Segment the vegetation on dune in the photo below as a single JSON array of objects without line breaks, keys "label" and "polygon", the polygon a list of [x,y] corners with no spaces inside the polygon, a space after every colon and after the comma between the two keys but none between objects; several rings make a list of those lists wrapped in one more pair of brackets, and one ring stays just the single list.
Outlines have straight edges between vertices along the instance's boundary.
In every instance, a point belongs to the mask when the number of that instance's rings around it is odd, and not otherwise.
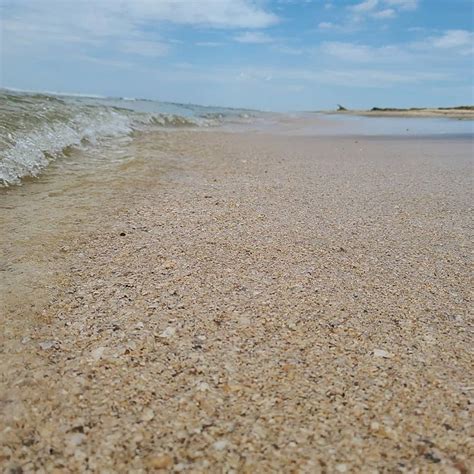
[{"label": "vegetation on dune", "polygon": [[435,110],[474,110],[474,106],[463,105],[461,106],[449,107],[427,108],[428,107],[420,108],[413,107],[411,108],[386,108],[374,107],[369,111],[378,112],[399,112],[412,111]]},{"label": "vegetation on dune", "polygon": [[463,106],[449,107],[438,107],[438,110],[467,110],[472,111],[474,110],[474,106],[472,105],[461,105]]}]

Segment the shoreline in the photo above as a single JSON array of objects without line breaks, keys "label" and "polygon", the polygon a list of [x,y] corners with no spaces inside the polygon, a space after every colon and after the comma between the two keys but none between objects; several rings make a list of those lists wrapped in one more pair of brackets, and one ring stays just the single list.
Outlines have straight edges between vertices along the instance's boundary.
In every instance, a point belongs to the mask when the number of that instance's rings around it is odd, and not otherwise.
[{"label": "shoreline", "polygon": [[391,117],[420,118],[445,118],[463,120],[474,120],[474,110],[444,109],[434,109],[429,108],[425,109],[410,110],[408,109],[392,110],[379,110],[375,111],[369,110],[357,110],[335,111],[325,111],[321,113],[331,115],[350,115],[372,117]]},{"label": "shoreline", "polygon": [[[7,429],[2,432],[1,460],[10,469],[21,467],[25,472],[53,469],[131,471],[255,471],[346,472],[375,469],[426,470],[442,468],[467,473],[473,456],[469,442],[469,374],[472,361],[469,310],[469,195],[470,145],[464,141],[418,140],[291,136],[266,134],[184,131],[140,135],[130,149],[133,159],[102,175],[81,175],[81,186],[56,184],[53,171],[40,183],[28,183],[2,197],[11,208],[4,222],[17,232],[30,232],[36,213],[38,230],[27,236],[46,252],[42,260],[18,271],[30,281],[32,296],[41,289],[46,299],[28,314],[20,289],[12,298],[4,342],[1,415]],[[17,265],[30,242],[15,242],[13,232],[6,243],[7,255],[17,255]],[[36,212],[29,211],[20,194],[38,196]],[[43,247],[45,230],[58,233]],[[59,216],[56,229],[51,229],[51,216]]]}]

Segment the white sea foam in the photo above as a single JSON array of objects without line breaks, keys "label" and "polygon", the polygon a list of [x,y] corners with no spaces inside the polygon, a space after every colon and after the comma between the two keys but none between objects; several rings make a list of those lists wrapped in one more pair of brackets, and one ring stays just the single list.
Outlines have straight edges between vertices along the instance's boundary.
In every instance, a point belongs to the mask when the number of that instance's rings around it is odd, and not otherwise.
[{"label": "white sea foam", "polygon": [[113,112],[102,112],[95,118],[79,114],[68,122],[45,123],[33,130],[23,133],[18,133],[11,147],[2,151],[2,157],[0,161],[0,183],[6,184],[17,184],[24,176],[37,176],[44,167],[48,165],[51,161],[65,153],[68,147],[80,147],[86,142],[94,144],[105,138],[129,134],[132,130],[132,124],[130,118]]},{"label": "white sea foam", "polygon": [[8,90],[0,90],[0,185],[18,184],[25,176],[37,176],[49,163],[65,154],[72,147],[81,147],[85,145],[103,145],[111,138],[130,135],[133,131],[156,127],[200,127],[218,125],[222,117],[201,117],[196,113],[178,105],[128,99],[100,99],[89,96],[54,95],[43,93],[27,93]]}]

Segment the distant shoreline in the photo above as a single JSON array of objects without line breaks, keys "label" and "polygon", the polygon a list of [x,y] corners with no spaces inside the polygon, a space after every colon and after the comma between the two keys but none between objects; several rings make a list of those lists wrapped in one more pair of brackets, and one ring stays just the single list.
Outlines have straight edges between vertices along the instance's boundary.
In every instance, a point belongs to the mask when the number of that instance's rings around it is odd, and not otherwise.
[{"label": "distant shoreline", "polygon": [[324,113],[329,114],[366,116],[381,117],[440,117],[464,120],[474,120],[474,106],[458,106],[460,107],[432,108],[379,108],[375,107],[370,110],[348,110],[326,111]]}]

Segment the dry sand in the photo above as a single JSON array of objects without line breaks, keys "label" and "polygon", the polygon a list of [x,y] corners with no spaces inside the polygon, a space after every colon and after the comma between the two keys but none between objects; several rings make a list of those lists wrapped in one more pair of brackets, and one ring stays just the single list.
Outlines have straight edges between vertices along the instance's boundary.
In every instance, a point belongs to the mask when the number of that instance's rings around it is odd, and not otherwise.
[{"label": "dry sand", "polygon": [[[191,132],[181,132],[167,137],[149,135],[137,139],[137,160],[122,170],[124,182],[101,201],[101,207],[89,211],[86,229],[83,218],[70,223],[70,233],[44,244],[41,282],[33,271],[23,277],[34,279],[24,297],[10,287],[4,301],[6,328],[2,341],[0,461],[5,472],[191,472],[300,473],[387,472],[471,472],[473,459],[472,428],[472,321],[469,317],[472,184],[472,145],[468,141],[322,138]],[[3,202],[12,209],[16,194],[11,191]],[[67,198],[73,191],[65,190],[49,207]],[[157,174],[157,160],[169,171]],[[15,246],[6,238],[8,253]]]}]

